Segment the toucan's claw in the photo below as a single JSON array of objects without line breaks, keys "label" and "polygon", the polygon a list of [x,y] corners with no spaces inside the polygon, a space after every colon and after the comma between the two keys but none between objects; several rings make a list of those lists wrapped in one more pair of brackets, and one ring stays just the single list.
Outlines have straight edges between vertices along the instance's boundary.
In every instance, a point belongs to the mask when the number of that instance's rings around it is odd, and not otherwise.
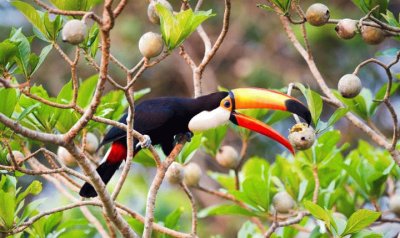
[{"label": "toucan's claw", "polygon": [[152,143],[150,136],[147,135],[143,135],[143,141],[139,142],[136,146],[136,149],[139,149],[139,147],[143,149],[146,149],[150,147]]}]

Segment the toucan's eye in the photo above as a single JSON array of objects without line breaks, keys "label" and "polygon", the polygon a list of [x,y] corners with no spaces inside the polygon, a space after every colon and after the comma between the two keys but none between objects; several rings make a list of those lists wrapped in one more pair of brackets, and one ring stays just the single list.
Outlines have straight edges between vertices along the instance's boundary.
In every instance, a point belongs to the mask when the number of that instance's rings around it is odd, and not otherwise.
[{"label": "toucan's eye", "polygon": [[224,103],[224,107],[229,108],[230,108],[231,104],[229,101],[225,101]]}]

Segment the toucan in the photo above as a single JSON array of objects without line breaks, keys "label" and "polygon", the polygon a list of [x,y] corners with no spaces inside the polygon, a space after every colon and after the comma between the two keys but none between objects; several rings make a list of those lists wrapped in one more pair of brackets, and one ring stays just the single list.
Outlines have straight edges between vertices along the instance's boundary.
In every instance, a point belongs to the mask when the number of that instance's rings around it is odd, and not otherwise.
[{"label": "toucan", "polygon": [[[240,109],[263,108],[288,111],[302,117],[309,125],[311,122],[311,115],[309,109],[296,99],[280,92],[258,88],[240,88],[225,92],[217,92],[196,98],[164,97],[146,100],[144,100],[135,107],[134,122],[134,129],[140,133],[147,136],[151,139],[141,144],[138,140],[134,139],[135,155],[143,146],[156,145],[160,145],[163,151],[167,156],[171,152],[174,146],[175,136],[188,134],[211,129],[227,123],[229,121],[237,125],[254,131],[271,138],[286,147],[290,152],[294,153],[294,149],[286,138],[285,138],[272,128],[264,123],[242,114],[235,110]],[[105,184],[107,184],[120,165],[127,158],[127,139],[125,131],[116,127],[112,127],[107,133],[100,144],[100,146],[110,143],[112,143],[102,162],[96,170]],[[81,189],[79,194],[83,197],[94,197],[98,195],[91,184],[86,182]],[[126,124],[127,114],[125,114],[119,121]]]}]

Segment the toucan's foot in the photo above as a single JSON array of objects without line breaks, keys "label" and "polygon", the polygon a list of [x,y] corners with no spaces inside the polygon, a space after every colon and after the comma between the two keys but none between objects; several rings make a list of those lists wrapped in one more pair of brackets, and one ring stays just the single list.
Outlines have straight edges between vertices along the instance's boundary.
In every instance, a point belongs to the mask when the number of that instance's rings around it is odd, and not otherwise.
[{"label": "toucan's foot", "polygon": [[189,132],[184,133],[176,135],[175,139],[177,143],[180,139],[184,138],[187,142],[191,142],[191,138],[193,137],[193,133],[189,131]]},{"label": "toucan's foot", "polygon": [[139,142],[136,147],[138,148],[139,146],[143,149],[149,148],[150,147],[152,143],[151,138],[147,135],[143,135],[143,141]]}]

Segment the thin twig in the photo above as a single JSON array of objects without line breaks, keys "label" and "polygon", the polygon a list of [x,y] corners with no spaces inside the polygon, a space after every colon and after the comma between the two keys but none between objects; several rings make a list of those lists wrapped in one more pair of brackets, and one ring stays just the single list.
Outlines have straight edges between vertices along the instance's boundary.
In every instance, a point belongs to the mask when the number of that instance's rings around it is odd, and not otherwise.
[{"label": "thin twig", "polygon": [[192,210],[192,225],[191,234],[194,236],[198,235],[197,234],[197,213],[196,202],[193,196],[193,195],[188,187],[185,183],[181,182],[180,185],[186,194],[190,201],[191,206]]},{"label": "thin twig", "polygon": [[161,165],[162,166],[157,167],[157,172],[150,187],[147,198],[146,207],[146,213],[144,227],[143,238],[150,238],[152,231],[152,224],[154,220],[154,212],[156,197],[161,184],[165,176],[165,174],[168,168],[178,155],[182,149],[186,141],[186,140],[183,136],[180,141],[176,144],[174,148],[170,154]]}]

